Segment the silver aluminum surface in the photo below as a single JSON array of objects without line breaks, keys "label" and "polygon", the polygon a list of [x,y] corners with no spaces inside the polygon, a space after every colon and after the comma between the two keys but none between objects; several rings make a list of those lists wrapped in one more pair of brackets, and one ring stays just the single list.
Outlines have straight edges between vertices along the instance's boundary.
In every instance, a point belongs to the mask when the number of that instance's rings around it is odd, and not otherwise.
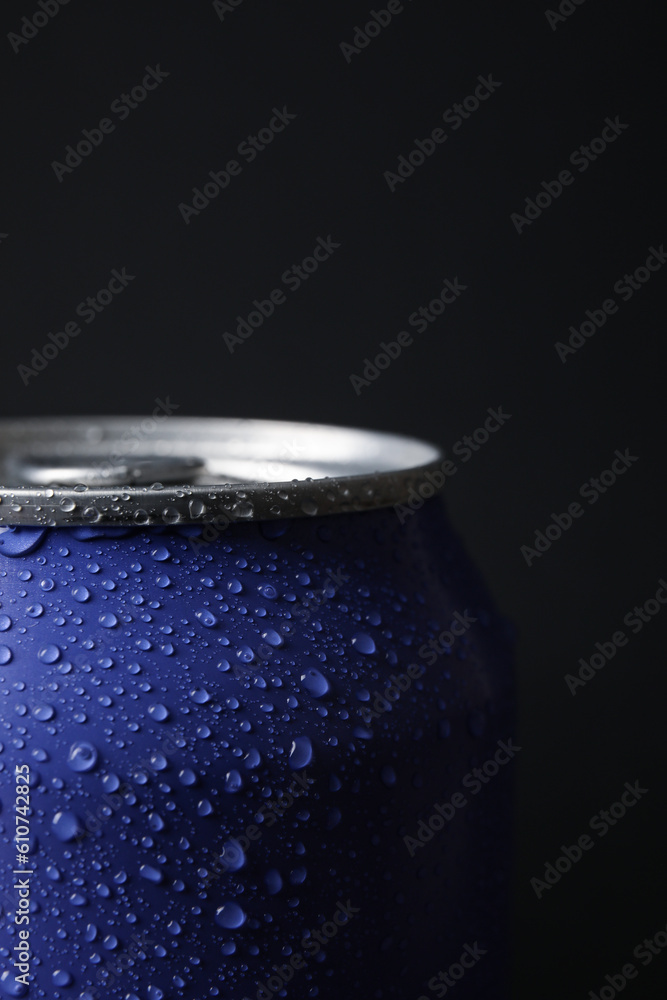
[{"label": "silver aluminum surface", "polygon": [[0,420],[0,525],[164,525],[276,519],[368,510],[406,502],[412,491],[427,484],[426,473],[439,469],[444,457],[437,446],[413,438],[387,433],[326,425],[265,420],[168,416],[156,417],[61,417]]}]

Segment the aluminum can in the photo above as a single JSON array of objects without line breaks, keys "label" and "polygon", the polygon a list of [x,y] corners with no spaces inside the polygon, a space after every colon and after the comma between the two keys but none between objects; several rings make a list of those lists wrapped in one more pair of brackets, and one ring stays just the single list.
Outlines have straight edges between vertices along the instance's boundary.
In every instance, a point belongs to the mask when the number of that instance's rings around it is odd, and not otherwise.
[{"label": "aluminum can", "polygon": [[270,1000],[274,997],[427,1000],[443,996],[501,998],[507,995],[511,789],[516,753],[510,635],[451,526],[437,490],[444,480],[443,455],[433,445],[396,435],[307,424],[171,416],[160,423],[133,418],[58,418],[0,422],[0,501],[1,883],[0,996],[85,1000]]}]

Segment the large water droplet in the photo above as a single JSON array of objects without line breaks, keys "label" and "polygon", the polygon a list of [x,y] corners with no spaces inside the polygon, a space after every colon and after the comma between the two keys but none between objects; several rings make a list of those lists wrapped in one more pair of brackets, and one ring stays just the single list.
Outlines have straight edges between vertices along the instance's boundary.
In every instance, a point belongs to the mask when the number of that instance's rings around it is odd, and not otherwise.
[{"label": "large water droplet", "polygon": [[225,775],[224,790],[229,793],[235,793],[241,790],[243,786],[243,780],[241,775],[238,770],[232,769]]},{"label": "large water droplet", "polygon": [[225,866],[225,870],[234,871],[241,869],[246,862],[246,856],[240,844],[236,839],[232,838],[223,845],[220,855],[220,862]]},{"label": "large water droplet", "polygon": [[381,767],[380,776],[383,783],[387,787],[393,787],[396,783],[397,777],[394,768],[388,765]]},{"label": "large water droplet", "polygon": [[47,644],[38,651],[38,659],[42,662],[48,664],[52,664],[58,661],[61,655],[61,650],[56,644]]},{"label": "large water droplet", "polygon": [[195,615],[202,625],[208,628],[214,627],[218,623],[218,619],[207,609],[203,609],[195,612]]},{"label": "large water droplet", "polygon": [[244,923],[246,919],[246,915],[242,908],[237,904],[233,902],[227,902],[217,909],[215,917],[216,923],[220,926],[227,929],[235,929],[241,927]]},{"label": "large water droplet", "polygon": [[67,987],[72,984],[73,980],[72,974],[68,970],[58,969],[52,973],[52,979],[55,986],[63,987]]},{"label": "large water droplet", "polygon": [[140,867],[139,872],[140,876],[149,881],[155,884],[159,884],[163,881],[164,877],[163,873],[157,868],[145,864]]},{"label": "large water droplet", "polygon": [[55,709],[50,705],[46,703],[41,703],[33,706],[33,715],[36,720],[42,722],[50,721],[55,716]]},{"label": "large water droplet", "polygon": [[190,690],[189,695],[190,699],[196,703],[202,705],[210,701],[210,695],[204,688],[194,688]]},{"label": "large water droplet", "polygon": [[356,651],[366,655],[370,655],[376,651],[376,647],[372,637],[365,633],[356,633],[352,638],[352,644]]},{"label": "large water droplet", "polygon": [[328,681],[320,671],[315,668],[309,668],[300,678],[302,687],[315,697],[323,697],[330,689],[330,685]]},{"label": "large water droplet", "polygon": [[51,826],[55,834],[62,842],[69,842],[75,838],[83,831],[75,814],[69,811],[58,811],[54,816],[51,822]]},{"label": "large water droplet", "polygon": [[98,759],[98,752],[96,748],[93,744],[86,741],[79,741],[72,744],[67,760],[67,764],[73,771],[80,772],[86,772],[90,771],[96,766]]},{"label": "large water droplet", "polygon": [[148,711],[149,716],[154,720],[158,722],[165,722],[169,717],[169,710],[162,704],[153,704],[149,706]]},{"label": "large water droplet", "polygon": [[15,976],[15,971],[6,970],[0,976],[0,989],[5,996],[15,998],[21,998],[26,996],[28,992],[28,986],[16,981]]},{"label": "large water droplet", "polygon": [[307,766],[313,758],[313,749],[311,741],[308,737],[301,736],[295,738],[291,745],[289,757],[289,764],[292,769],[296,770]]},{"label": "large water droplet", "polygon": [[261,634],[262,639],[272,647],[281,647],[284,643],[284,639],[279,633],[272,629],[268,629]]}]

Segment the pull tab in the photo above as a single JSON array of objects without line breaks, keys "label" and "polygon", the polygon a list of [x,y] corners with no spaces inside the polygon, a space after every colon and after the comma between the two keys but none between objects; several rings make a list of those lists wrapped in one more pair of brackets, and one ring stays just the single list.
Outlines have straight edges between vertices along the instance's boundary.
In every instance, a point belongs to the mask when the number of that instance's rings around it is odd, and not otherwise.
[{"label": "pull tab", "polygon": [[205,471],[206,465],[201,459],[176,456],[157,457],[153,456],[128,459],[115,463],[110,460],[91,457],[79,461],[69,458],[15,455],[8,456],[7,468],[15,485],[40,486],[75,486],[81,484],[97,488],[151,484],[156,483],[191,484]]}]

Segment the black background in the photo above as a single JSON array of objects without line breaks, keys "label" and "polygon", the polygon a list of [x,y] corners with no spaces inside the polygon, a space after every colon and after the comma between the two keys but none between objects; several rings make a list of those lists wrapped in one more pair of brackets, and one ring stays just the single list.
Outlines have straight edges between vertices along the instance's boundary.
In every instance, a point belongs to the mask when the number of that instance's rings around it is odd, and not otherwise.
[{"label": "black background", "polygon": [[[246,0],[219,14],[211,3],[71,1],[15,53],[8,37],[1,52],[3,174],[1,210],[3,369],[2,414],[147,413],[168,396],[180,413],[308,420],[399,431],[436,441],[450,454],[453,443],[482,424],[488,408],[501,406],[512,417],[446,484],[449,510],[500,606],[517,625],[520,708],[515,916],[515,997],[588,997],[631,960],[634,947],[667,925],[664,849],[665,696],[662,611],[573,697],[563,678],[621,627],[624,614],[653,596],[667,571],[661,513],[663,414],[659,345],[664,335],[666,266],[625,303],[612,287],[667,237],[664,215],[664,68],[658,4],[585,1],[552,28],[541,3],[452,4],[407,0],[388,26],[347,61],[341,48],[369,18],[371,3]],[[540,900],[528,881],[588,829],[590,817],[619,798],[625,782],[639,780],[649,793]],[[281,283],[281,275],[329,234],[341,247],[232,354],[222,336]],[[625,448],[639,460],[529,568],[521,549]],[[438,295],[446,276],[467,288],[375,381],[356,392],[349,379],[407,324],[408,315]],[[113,267],[136,277],[45,369],[25,380],[18,369],[75,315],[77,303],[107,286]],[[240,175],[187,225],[178,208],[233,157],[243,164]],[[611,296],[620,308],[563,363],[553,345]],[[440,125],[448,139],[392,193],[383,175]],[[575,180],[519,234],[509,217],[568,166]],[[59,181],[52,165],[107,115],[116,130]],[[269,124],[275,106],[297,116],[251,164],[235,153],[240,141]],[[442,114],[490,74],[501,84],[457,130],[443,125]],[[654,959],[623,991],[628,1000],[666,996],[667,952]],[[169,75],[123,122],[108,109],[156,64]],[[571,152],[601,134],[607,116],[628,126],[583,173],[568,163]],[[16,33],[38,4],[4,0],[0,34]]]}]

